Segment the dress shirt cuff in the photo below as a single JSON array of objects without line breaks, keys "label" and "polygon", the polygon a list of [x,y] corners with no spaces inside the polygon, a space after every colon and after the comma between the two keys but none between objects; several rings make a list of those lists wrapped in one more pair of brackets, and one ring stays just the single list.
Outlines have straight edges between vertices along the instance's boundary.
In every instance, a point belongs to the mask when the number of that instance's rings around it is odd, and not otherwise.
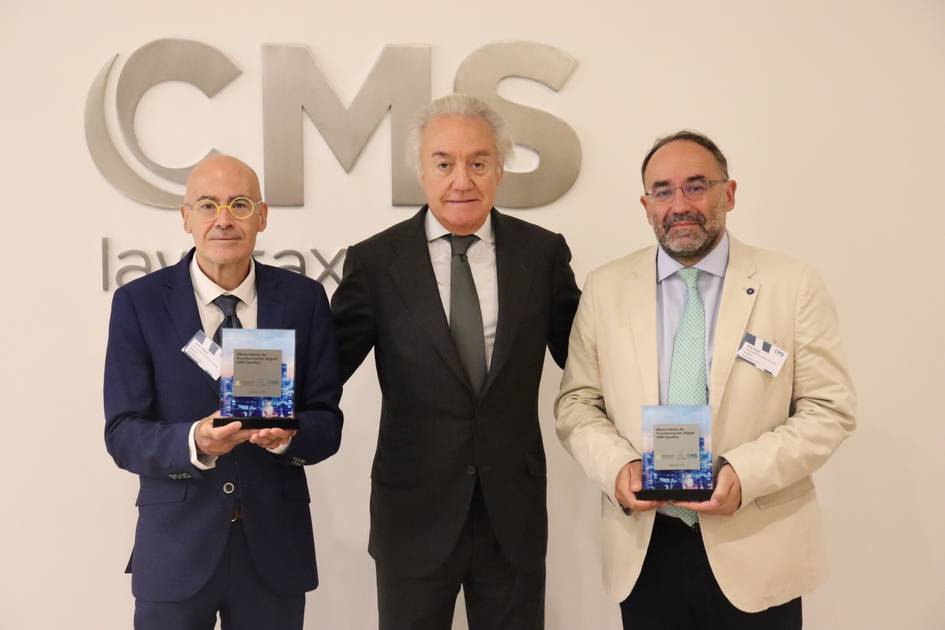
[{"label": "dress shirt cuff", "polygon": [[268,451],[276,455],[281,455],[285,453],[291,443],[291,436],[287,442],[277,447],[271,448],[267,448]]},{"label": "dress shirt cuff", "polygon": [[188,444],[189,443],[190,460],[193,466],[200,470],[209,470],[215,467],[217,457],[211,455],[199,454],[197,449],[195,437],[196,428],[201,421],[200,419],[192,424],[189,434]]}]

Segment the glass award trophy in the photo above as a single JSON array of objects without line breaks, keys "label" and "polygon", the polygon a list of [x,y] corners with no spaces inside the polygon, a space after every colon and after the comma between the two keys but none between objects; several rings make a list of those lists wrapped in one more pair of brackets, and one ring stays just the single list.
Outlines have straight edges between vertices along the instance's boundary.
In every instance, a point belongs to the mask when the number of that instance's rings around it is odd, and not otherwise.
[{"label": "glass award trophy", "polygon": [[294,411],[295,330],[226,328],[222,330],[222,347],[223,351],[220,381],[220,403],[221,417],[214,418],[213,424],[216,428],[239,420],[243,429],[277,428],[290,429],[299,428]]},{"label": "glass award trophy", "polygon": [[711,408],[706,405],[659,405],[642,407],[643,445],[643,488],[635,496],[641,500],[705,501],[710,498],[714,489],[711,443]]}]

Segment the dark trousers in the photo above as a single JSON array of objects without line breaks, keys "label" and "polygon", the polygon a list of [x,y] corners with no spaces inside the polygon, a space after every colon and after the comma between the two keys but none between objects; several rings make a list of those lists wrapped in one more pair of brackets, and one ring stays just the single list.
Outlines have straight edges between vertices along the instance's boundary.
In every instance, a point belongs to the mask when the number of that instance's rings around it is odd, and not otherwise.
[{"label": "dark trousers", "polygon": [[545,575],[544,568],[531,572],[521,572],[511,565],[501,549],[493,531],[478,483],[464,528],[456,545],[444,564],[431,574],[419,577],[409,577],[398,574],[397,567],[377,566],[379,630],[450,630],[456,599],[461,585],[464,592],[469,630],[541,630],[544,626],[544,597]]},{"label": "dark trousers", "polygon": [[237,521],[232,524],[226,548],[219,564],[207,584],[192,597],[180,602],[153,602],[136,599],[134,621],[135,630],[213,630],[219,612],[222,629],[227,630],[302,630],[305,595],[282,596],[273,593],[260,577],[250,556],[241,523]]},{"label": "dark trousers", "polygon": [[799,630],[802,626],[801,601],[799,597],[784,604],[756,613],[747,613],[737,609],[725,597],[714,577],[708,561],[700,534],[677,519],[658,513],[640,576],[628,598],[620,604],[624,630],[695,630],[699,629],[740,630]]}]

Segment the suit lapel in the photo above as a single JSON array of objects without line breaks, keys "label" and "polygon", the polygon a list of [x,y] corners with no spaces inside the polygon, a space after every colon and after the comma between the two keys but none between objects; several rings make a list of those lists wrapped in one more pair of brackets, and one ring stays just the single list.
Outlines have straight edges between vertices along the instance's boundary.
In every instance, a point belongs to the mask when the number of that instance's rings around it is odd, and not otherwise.
[{"label": "suit lapel", "polygon": [[646,404],[659,405],[659,366],[657,333],[658,329],[657,314],[656,250],[655,246],[645,252],[627,279],[628,286],[625,294],[629,297],[631,302],[626,310],[629,314],[633,345],[643,381],[643,387]]},{"label": "suit lapel", "polygon": [[257,329],[278,329],[286,327],[286,304],[284,294],[277,289],[281,281],[269,266],[255,262],[255,269],[256,277]]},{"label": "suit lapel", "polygon": [[528,264],[530,243],[528,233],[521,230],[517,224],[508,221],[493,208],[492,221],[495,237],[496,266],[498,290],[498,318],[496,336],[487,381],[483,390],[484,394],[500,372],[510,354],[528,297],[533,278]]},{"label": "suit lapel", "polygon": [[755,267],[744,245],[730,236],[729,260],[717,318],[709,386],[710,402],[714,417],[718,413],[740,341],[743,336],[760,288],[760,282],[751,278],[755,271]]},{"label": "suit lapel", "polygon": [[[167,291],[164,297],[164,302],[177,335],[174,341],[178,348],[183,348],[202,326],[198,310],[193,286],[189,270],[194,253],[193,248],[190,254],[175,264],[173,274],[170,280],[166,285]],[[219,388],[218,383],[199,367],[191,362],[193,369],[200,373],[202,379],[211,389],[215,395],[219,395]]]},{"label": "suit lapel", "polygon": [[453,342],[439,292],[429,253],[424,226],[424,218],[428,207],[424,206],[414,218],[407,233],[398,241],[392,244],[395,250],[395,258],[390,267],[391,277],[404,302],[406,307],[422,331],[429,336],[438,353],[460,381],[471,391],[472,389]]}]

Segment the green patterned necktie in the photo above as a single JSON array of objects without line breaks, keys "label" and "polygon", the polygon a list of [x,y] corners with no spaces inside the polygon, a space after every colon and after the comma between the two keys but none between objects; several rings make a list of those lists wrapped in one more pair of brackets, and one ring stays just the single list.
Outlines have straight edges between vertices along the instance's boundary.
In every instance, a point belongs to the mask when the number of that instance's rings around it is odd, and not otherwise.
[{"label": "green patterned necktie", "polygon": [[[700,271],[695,268],[682,268],[677,273],[687,285],[687,296],[683,312],[675,334],[670,373],[667,402],[672,405],[707,405],[706,344],[704,306],[696,282]],[[698,515],[691,510],[668,505],[660,510],[671,516],[677,517],[692,528],[698,521]]]}]

